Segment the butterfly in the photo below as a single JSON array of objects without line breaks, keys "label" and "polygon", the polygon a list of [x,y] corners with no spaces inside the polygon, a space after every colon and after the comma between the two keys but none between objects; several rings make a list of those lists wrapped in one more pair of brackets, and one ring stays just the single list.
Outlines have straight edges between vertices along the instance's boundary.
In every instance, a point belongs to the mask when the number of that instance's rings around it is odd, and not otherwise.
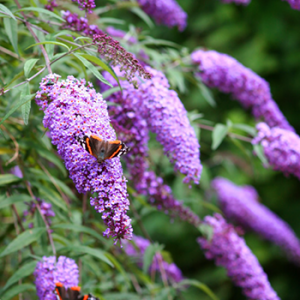
[{"label": "butterfly", "polygon": [[91,135],[90,137],[86,136],[85,135],[83,139],[77,138],[76,138],[84,149],[90,154],[94,156],[100,164],[104,162],[104,160],[110,159],[115,157],[119,157],[127,153],[130,149],[122,142],[118,140],[111,141],[107,141],[102,139],[95,135]]},{"label": "butterfly", "polygon": [[80,292],[80,288],[79,286],[75,286],[68,289],[65,288],[62,283],[58,282],[56,285],[54,292],[55,295],[57,300],[99,300],[99,299],[90,294],[85,295],[81,295]]}]

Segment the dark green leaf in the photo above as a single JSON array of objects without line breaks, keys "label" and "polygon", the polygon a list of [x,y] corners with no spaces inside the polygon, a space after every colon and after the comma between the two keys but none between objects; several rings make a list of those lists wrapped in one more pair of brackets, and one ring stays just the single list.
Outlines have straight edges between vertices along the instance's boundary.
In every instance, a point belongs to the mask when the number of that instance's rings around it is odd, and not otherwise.
[{"label": "dark green leaf", "polygon": [[2,4],[0,4],[0,10],[6,13],[11,16],[14,20],[16,20],[15,16],[13,14],[7,7]]},{"label": "dark green leaf", "polygon": [[30,59],[26,61],[24,65],[24,74],[26,78],[28,78],[30,73],[30,72],[35,65],[39,59]]},{"label": "dark green leaf", "polygon": [[17,195],[13,195],[1,201],[0,202],[0,209],[1,209],[10,205],[20,202],[31,201],[32,199],[29,195],[23,194],[15,194]]},{"label": "dark green leaf", "polygon": [[207,102],[209,104],[213,107],[216,107],[216,103],[214,99],[210,90],[203,84],[199,82],[197,85],[199,88],[202,94],[202,95]]},{"label": "dark green leaf", "polygon": [[4,19],[4,24],[5,30],[14,49],[15,53],[17,53],[19,56],[18,47],[18,27],[17,20],[8,18],[7,18]]},{"label": "dark green leaf", "polygon": [[31,45],[24,50],[26,50],[30,48],[38,45],[47,44],[56,45],[61,46],[65,48],[69,51],[70,51],[70,48],[66,45],[64,43],[53,41],[44,41],[42,42],[36,43]]},{"label": "dark green leaf", "polygon": [[102,75],[96,68],[96,67],[81,55],[77,53],[73,53],[73,55],[81,61],[84,65],[87,68],[93,73],[96,78],[108,85],[112,87],[112,86]]},{"label": "dark green leaf", "polygon": [[265,157],[263,148],[260,144],[256,144],[254,145],[253,146],[254,152],[255,152],[257,156],[263,164],[264,166],[268,166],[269,164],[267,158]]},{"label": "dark green leaf", "polygon": [[24,292],[27,291],[34,291],[35,289],[35,285],[31,284],[22,284],[13,287],[6,292],[1,298],[1,300],[8,300],[12,299],[19,294]]},{"label": "dark green leaf", "polygon": [[212,150],[216,150],[226,136],[228,132],[228,127],[222,124],[216,124],[212,133]]},{"label": "dark green leaf", "polygon": [[64,229],[73,231],[77,232],[81,232],[89,234],[94,237],[103,242],[104,241],[106,240],[103,236],[99,234],[94,230],[88,227],[80,225],[74,224],[69,224],[65,223],[67,224],[57,224],[51,227],[53,229]]},{"label": "dark green leaf", "polygon": [[253,126],[251,126],[244,124],[233,124],[232,127],[240,129],[246,132],[252,136],[255,136],[257,131]]},{"label": "dark green leaf", "polygon": [[30,229],[25,231],[16,237],[4,250],[0,255],[0,257],[2,257],[12,253],[21,249],[32,243],[38,239],[46,229],[47,228],[33,228],[35,229]]},{"label": "dark green leaf", "polygon": [[21,180],[22,179],[12,174],[0,174],[0,186],[2,186],[16,182]]},{"label": "dark green leaf", "polygon": [[152,21],[148,15],[142,10],[138,7],[134,7],[130,9],[131,11],[132,12],[142,19],[149,27],[149,28],[153,28],[154,26],[154,25]]},{"label": "dark green leaf", "polygon": [[54,18],[55,18],[63,22],[65,22],[65,20],[59,16],[52,12],[46,9],[41,8],[37,7],[28,7],[20,9],[16,11],[15,12],[15,13],[23,11],[30,11],[30,12],[34,11],[42,13]]},{"label": "dark green leaf", "polygon": [[120,91],[120,88],[118,87],[114,87],[110,89],[109,89],[102,93],[103,99],[106,99],[107,98],[114,93]]},{"label": "dark green leaf", "polygon": [[26,277],[32,274],[36,266],[37,262],[38,261],[31,261],[31,262],[24,265],[20,268],[9,278],[4,287],[1,291],[1,293],[8,288],[8,287],[17,282],[21,279]]},{"label": "dark green leaf", "polygon": [[198,227],[199,229],[199,230],[208,241],[210,241],[212,239],[213,235],[213,228],[210,226],[206,224],[202,224]]},{"label": "dark green leaf", "polygon": [[20,97],[20,99],[9,111],[2,119],[0,123],[0,125],[12,114],[20,107],[28,102],[32,100],[32,98],[36,95],[34,94],[26,96],[23,97]]},{"label": "dark green leaf", "polygon": [[210,288],[206,285],[196,280],[184,279],[186,280],[182,280],[178,285],[180,286],[191,285],[196,287],[206,293],[210,298],[214,300],[218,300],[219,298],[212,292]]},{"label": "dark green leaf", "polygon": [[143,272],[146,273],[147,273],[151,264],[156,253],[161,250],[162,247],[157,244],[151,244],[146,248],[145,253],[143,259]]},{"label": "dark green leaf", "polygon": [[71,251],[88,254],[93,256],[103,261],[109,265],[113,267],[113,265],[111,261],[105,256],[106,254],[107,253],[99,249],[92,248],[85,246],[77,245],[75,246],[70,246],[61,248],[60,251]]}]

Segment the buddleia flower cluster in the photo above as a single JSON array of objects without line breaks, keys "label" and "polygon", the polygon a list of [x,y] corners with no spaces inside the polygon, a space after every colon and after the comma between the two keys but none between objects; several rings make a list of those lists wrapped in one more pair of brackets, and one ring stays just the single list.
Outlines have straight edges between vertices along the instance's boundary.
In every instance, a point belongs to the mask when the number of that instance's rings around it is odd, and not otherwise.
[{"label": "buddleia flower cluster", "polygon": [[78,286],[79,280],[79,274],[78,267],[73,259],[68,258],[64,256],[60,256],[57,260],[55,256],[48,257],[44,256],[41,261],[37,262],[37,264],[34,273],[37,295],[40,300],[56,300],[57,298],[53,292],[55,288],[55,284],[59,282],[63,284],[65,288],[70,288],[74,286]]},{"label": "buddleia flower cluster", "polygon": [[259,123],[256,127],[258,131],[257,135],[252,141],[253,144],[261,143],[265,155],[269,163],[275,171],[276,170],[283,172],[286,175],[292,174],[300,179],[300,137],[296,133],[276,127],[271,128],[265,123]]},{"label": "buddleia flower cluster", "polygon": [[268,125],[272,127],[276,126],[287,130],[294,131],[293,127],[288,122],[272,98],[269,85],[265,80],[230,56],[213,51],[196,50],[191,54],[191,58],[194,64],[198,65],[199,71],[196,75],[208,86],[212,88],[216,88],[225,93],[231,94],[233,98],[237,100],[246,108],[251,108],[255,118],[263,118]]},{"label": "buddleia flower cluster", "polygon": [[243,238],[237,234],[232,225],[228,224],[220,214],[216,214],[213,216],[206,216],[204,220],[203,224],[212,228],[213,232],[211,237],[204,237],[198,238],[198,242],[205,253],[206,258],[215,260],[216,265],[224,267],[227,271],[227,275],[231,278],[234,284],[242,288],[244,295],[251,300],[278,300],[280,299],[272,288],[265,273],[256,258],[246,244]]},{"label": "buddleia flower cluster", "polygon": [[180,31],[184,30],[186,26],[187,15],[178,4],[175,0],[138,0],[138,2],[144,12],[153,18],[159,24],[163,24],[169,27],[177,26]]},{"label": "buddleia flower cluster", "polygon": [[101,164],[81,146],[78,140],[93,134],[104,140],[110,141],[116,139],[116,133],[110,125],[106,102],[102,99],[102,95],[96,92],[93,88],[91,83],[87,83],[83,80],[76,79],[72,76],[68,76],[67,80],[59,80],[59,76],[54,74],[46,77],[40,82],[40,90],[36,95],[36,101],[45,114],[43,122],[45,128],[48,128],[50,133],[53,144],[57,146],[58,154],[63,158],[66,167],[69,171],[70,177],[74,182],[79,193],[87,193],[85,192],[97,193],[97,196],[91,197],[91,204],[102,216],[104,224],[108,227],[103,234],[108,237],[111,236],[115,237],[115,243],[119,239],[131,239],[132,233],[131,219],[125,214],[129,208],[129,203],[126,186],[126,180],[123,175],[122,166],[118,157],[106,160]]},{"label": "buddleia flower cluster", "polygon": [[87,13],[92,13],[92,9],[96,7],[95,2],[94,0],[72,0],[73,2],[77,2],[80,9],[83,10],[87,11]]},{"label": "buddleia flower cluster", "polygon": [[[36,198],[35,202],[34,200],[24,204],[28,205],[28,209],[23,212],[24,219],[22,220],[25,221],[29,216],[33,217],[35,212],[37,209],[37,203],[40,207],[41,215],[42,213],[50,226],[52,222],[52,219],[50,219],[56,215],[52,209],[52,207],[51,203],[48,203],[43,200],[39,198]],[[28,224],[29,228],[33,228],[33,223]]]},{"label": "buddleia flower cluster", "polygon": [[280,246],[295,263],[300,264],[300,242],[293,231],[290,226],[264,205],[259,202],[258,195],[255,189],[251,186],[238,186],[225,178],[217,177],[212,182],[212,186],[216,191],[222,209],[227,219],[233,221],[244,228],[252,230],[268,240]]},{"label": "buddleia flower cluster", "polygon": [[[126,254],[134,258],[139,266],[142,267],[143,265],[143,258],[145,254],[146,249],[151,245],[150,241],[142,237],[134,235],[132,240],[134,244],[127,242],[124,247],[124,250]],[[152,270],[156,271],[160,271],[162,266],[163,267],[167,277],[169,281],[174,282],[180,282],[183,278],[181,270],[177,267],[175,263],[168,263],[162,259],[160,267],[159,260],[157,253],[154,257],[149,269],[150,274]]]},{"label": "buddleia flower cluster", "polygon": [[79,18],[77,14],[73,14],[68,11],[63,12],[63,18],[67,21],[63,24],[63,28],[72,30],[83,33],[83,34],[92,38],[95,46],[97,46],[98,53],[113,65],[113,66],[120,65],[128,81],[131,83],[133,82],[132,78],[137,74],[141,77],[145,79],[151,78],[151,74],[145,70],[143,66],[139,62],[132,54],[128,52],[121,46],[119,42],[115,40],[111,37],[106,34],[96,25],[88,25],[88,19],[81,17]]}]

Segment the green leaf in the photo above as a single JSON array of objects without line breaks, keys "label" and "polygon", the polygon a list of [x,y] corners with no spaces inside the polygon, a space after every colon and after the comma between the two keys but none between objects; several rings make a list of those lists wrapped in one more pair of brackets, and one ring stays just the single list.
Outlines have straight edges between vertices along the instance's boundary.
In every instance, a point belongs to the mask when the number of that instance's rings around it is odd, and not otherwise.
[{"label": "green leaf", "polygon": [[36,43],[31,45],[24,50],[26,50],[37,45],[48,44],[56,45],[61,46],[65,48],[69,51],[70,51],[70,48],[66,45],[63,43],[58,42],[54,41],[44,41],[42,42]]},{"label": "green leaf", "polygon": [[112,87],[113,87],[102,75],[96,68],[93,64],[92,64],[86,59],[81,55],[77,53],[73,53],[73,55],[81,61],[84,65],[86,67],[93,73],[95,77],[99,79],[99,80]]},{"label": "green leaf", "polygon": [[98,65],[111,74],[113,77],[117,82],[120,87],[121,87],[120,84],[119,79],[115,72],[111,67],[110,65],[98,58],[94,56],[86,54],[81,54],[81,56],[94,63]]},{"label": "green leaf", "polygon": [[0,123],[0,125],[12,114],[20,107],[28,102],[32,100],[32,98],[36,95],[34,94],[30,94],[32,95],[24,96],[23,98],[21,97],[20,99],[9,111],[2,119]]},{"label": "green leaf", "polygon": [[210,288],[206,285],[196,280],[194,280],[186,279],[181,281],[177,284],[180,286],[192,285],[192,286],[196,287],[206,293],[210,298],[214,300],[218,300],[219,298],[212,292]]},{"label": "green leaf", "polygon": [[1,209],[10,205],[20,202],[31,201],[32,199],[29,195],[23,194],[15,194],[17,195],[13,195],[1,201],[0,202],[0,209]]},{"label": "green leaf", "polygon": [[102,93],[103,99],[106,99],[107,98],[114,93],[120,91],[120,90],[119,86],[115,87],[114,87],[110,89],[109,89]]},{"label": "green leaf", "polygon": [[13,85],[11,84],[20,78],[20,77],[24,76],[24,72],[23,70],[21,71],[12,78],[11,81],[6,84],[5,88],[7,88],[11,85]]},{"label": "green leaf", "polygon": [[27,7],[25,8],[20,9],[16,11],[15,12],[15,13],[23,11],[30,11],[30,12],[34,11],[42,13],[54,18],[55,18],[63,22],[65,22],[65,20],[58,15],[57,15],[54,13],[46,9],[41,8],[37,7]]},{"label": "green leaf", "polygon": [[4,19],[4,24],[5,30],[14,49],[15,53],[17,53],[19,56],[18,47],[18,27],[17,20],[7,18]]},{"label": "green leaf", "polygon": [[235,128],[242,130],[246,132],[252,136],[255,136],[257,132],[257,129],[256,131],[255,127],[247,125],[248,124],[233,124],[232,127]]},{"label": "green leaf", "polygon": [[157,252],[161,251],[162,247],[156,243],[155,244],[151,244],[146,248],[145,253],[143,259],[143,272],[146,273],[147,273],[155,255]]},{"label": "green leaf", "polygon": [[9,184],[22,180],[21,178],[16,176],[12,174],[0,174],[0,186],[4,186],[8,184]]},{"label": "green leaf", "polygon": [[7,7],[2,4],[0,4],[0,10],[6,13],[11,16],[14,20],[16,20],[15,16],[13,14]]},{"label": "green leaf", "polygon": [[88,246],[77,245],[75,246],[70,246],[61,248],[60,251],[72,251],[82,253],[89,254],[101,260],[106,263],[112,267],[113,267],[113,265],[111,261],[106,257],[106,252],[103,251],[98,249],[88,247]]},{"label": "green leaf", "polygon": [[80,225],[74,224],[65,223],[63,224],[57,224],[51,227],[53,229],[62,229],[69,230],[82,233],[81,232],[89,234],[94,237],[103,242],[103,241],[107,241],[106,240],[103,236],[99,234],[94,230],[88,227]]},{"label": "green leaf", "polygon": [[13,287],[6,292],[1,298],[1,300],[8,300],[12,299],[19,294],[24,292],[27,291],[33,291],[37,288],[34,287],[36,286],[32,284],[22,284]]},{"label": "green leaf", "polygon": [[228,132],[228,127],[222,124],[216,124],[212,133],[212,150],[216,150],[226,136]]},{"label": "green leaf", "polygon": [[259,144],[257,144],[253,145],[253,147],[254,151],[258,157],[263,164],[264,166],[268,166],[269,164],[267,159],[264,153],[263,147]]},{"label": "green leaf", "polygon": [[0,257],[2,257],[12,253],[21,249],[32,243],[38,239],[39,239],[42,234],[42,233],[46,231],[46,228],[33,228],[35,229],[30,229],[25,231],[16,237],[4,250],[0,255]]},{"label": "green leaf", "polygon": [[132,12],[142,19],[149,27],[149,28],[153,28],[154,26],[153,22],[152,21],[148,15],[142,10],[138,7],[134,7],[129,10]]},{"label": "green leaf", "polygon": [[32,69],[35,65],[39,59],[30,59],[26,61],[24,65],[24,74],[27,79],[29,76],[29,74]]},{"label": "green leaf", "polygon": [[37,263],[37,261],[31,261],[31,262],[24,265],[20,268],[10,277],[1,291],[2,294],[8,287],[17,282],[21,279],[26,277],[32,274],[33,273]]},{"label": "green leaf", "polygon": [[213,236],[213,229],[210,225],[204,224],[200,224],[198,228],[199,230],[208,241],[212,241],[211,240]]},{"label": "green leaf", "polygon": [[[24,121],[25,126],[26,125],[28,124],[28,122],[31,106],[31,101],[30,101],[26,103],[21,107],[22,116]],[[30,95],[30,92],[29,83],[27,82],[22,89],[20,98],[24,98],[26,96]]]},{"label": "green leaf", "polygon": [[209,104],[213,107],[216,107],[216,103],[214,99],[210,90],[203,84],[199,82],[198,84],[197,82],[197,85],[199,88],[202,94],[202,95],[207,102]]}]

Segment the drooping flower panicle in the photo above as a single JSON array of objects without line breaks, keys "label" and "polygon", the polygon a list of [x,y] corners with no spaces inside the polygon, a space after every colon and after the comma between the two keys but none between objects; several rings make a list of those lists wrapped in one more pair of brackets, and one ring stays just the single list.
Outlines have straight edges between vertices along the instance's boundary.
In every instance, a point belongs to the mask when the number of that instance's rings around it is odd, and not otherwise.
[{"label": "drooping flower panicle", "polygon": [[295,9],[296,10],[300,10],[300,0],[284,0],[286,1],[290,4],[291,8]]},{"label": "drooping flower panicle", "polygon": [[[194,131],[188,119],[186,111],[176,92],[169,89],[169,84],[167,79],[162,72],[155,70],[147,66],[145,68],[152,76],[152,78],[139,83],[139,89],[136,89],[125,81],[120,82],[123,89],[122,94],[119,92],[112,95],[109,99],[116,102],[121,103],[123,107],[125,103],[130,103],[131,107],[134,111],[129,112],[128,116],[134,118],[140,116],[141,131],[136,126],[135,132],[142,131],[141,139],[146,142],[145,133],[146,128],[156,134],[156,138],[163,146],[165,155],[170,159],[171,163],[174,163],[174,170],[186,175],[184,182],[187,183],[193,181],[198,184],[202,169],[199,157],[200,156],[199,143]],[[107,72],[104,77],[116,87],[116,81]],[[122,72],[115,68],[116,74],[121,76]]]},{"label": "drooping flower panicle", "polygon": [[186,26],[187,15],[178,4],[175,0],[137,0],[142,9],[150,16],[159,24],[163,24],[169,27],[177,26],[180,31],[184,30]]},{"label": "drooping flower panicle", "polygon": [[199,72],[195,75],[200,77],[203,82],[208,86],[212,88],[216,88],[225,93],[230,93],[234,99],[238,100],[245,108],[251,108],[255,118],[264,118],[267,124],[272,127],[276,126],[287,130],[294,131],[293,127],[288,122],[272,98],[269,85],[265,80],[230,56],[213,51],[196,50],[191,54],[191,58],[194,63],[199,66]]},{"label": "drooping flower panicle", "polygon": [[217,193],[222,210],[227,218],[235,222],[245,228],[252,230],[268,240],[280,246],[296,264],[300,264],[300,242],[293,231],[288,224],[281,219],[275,214],[262,204],[258,202],[258,195],[255,189],[251,186],[238,186],[225,178],[217,177],[212,182],[212,186]]},{"label": "drooping flower panicle", "polygon": [[261,143],[266,157],[269,163],[274,170],[278,170],[284,173],[285,175],[292,174],[300,179],[300,137],[296,133],[276,127],[271,129],[267,124],[263,123],[259,123],[256,127],[258,131],[257,135],[252,141],[253,144]]},{"label": "drooping flower panicle", "polygon": [[198,238],[198,242],[205,253],[206,258],[215,260],[216,265],[226,268],[227,274],[237,286],[241,287],[245,296],[250,300],[278,300],[279,298],[276,293],[272,288],[268,280],[267,276],[264,272],[257,259],[246,244],[243,238],[236,233],[233,226],[227,223],[220,214],[215,214],[215,216],[206,216],[203,223],[212,227],[213,231],[213,236],[209,241],[206,237]]},{"label": "drooping flower panicle", "polygon": [[74,286],[78,286],[79,280],[79,274],[78,267],[73,259],[68,258],[64,256],[60,256],[56,262],[56,256],[46,257],[44,256],[42,260],[37,263],[34,273],[35,278],[35,282],[37,293],[39,300],[56,300],[56,297],[54,293],[55,283],[59,282],[63,284],[66,288],[70,288]]},{"label": "drooping flower panicle", "polygon": [[106,102],[102,99],[102,95],[96,92],[92,87],[91,83],[86,84],[85,80],[78,80],[71,76],[64,80],[58,81],[59,76],[54,74],[44,78],[40,84],[40,90],[36,95],[36,102],[45,113],[43,124],[49,131],[51,135],[52,143],[57,146],[58,153],[63,159],[78,192],[83,193],[89,192],[99,194],[91,198],[91,204],[98,212],[102,213],[102,218],[107,227],[108,227],[104,233],[107,237],[112,236],[118,239],[130,239],[132,234],[131,219],[125,214],[129,208],[129,201],[127,197],[126,181],[123,175],[122,166],[118,157],[106,160],[101,164],[97,162],[96,158],[85,151],[78,141],[78,138],[82,138],[93,134],[104,140],[116,140],[116,136],[113,129],[110,125]]},{"label": "drooping flower panicle", "polygon": [[[143,266],[143,259],[146,249],[151,245],[150,241],[142,237],[133,235],[133,241],[135,245],[133,247],[132,243],[126,242],[124,249],[126,254],[136,259],[138,265],[141,267]],[[175,263],[169,263],[163,260],[162,260],[161,264],[165,271],[167,278],[172,282],[179,282],[184,279],[183,278],[181,270],[177,267]],[[157,254],[156,254],[153,259],[151,266],[149,268],[149,272],[151,272],[151,270],[160,271],[160,266],[158,260],[159,259]]]}]

